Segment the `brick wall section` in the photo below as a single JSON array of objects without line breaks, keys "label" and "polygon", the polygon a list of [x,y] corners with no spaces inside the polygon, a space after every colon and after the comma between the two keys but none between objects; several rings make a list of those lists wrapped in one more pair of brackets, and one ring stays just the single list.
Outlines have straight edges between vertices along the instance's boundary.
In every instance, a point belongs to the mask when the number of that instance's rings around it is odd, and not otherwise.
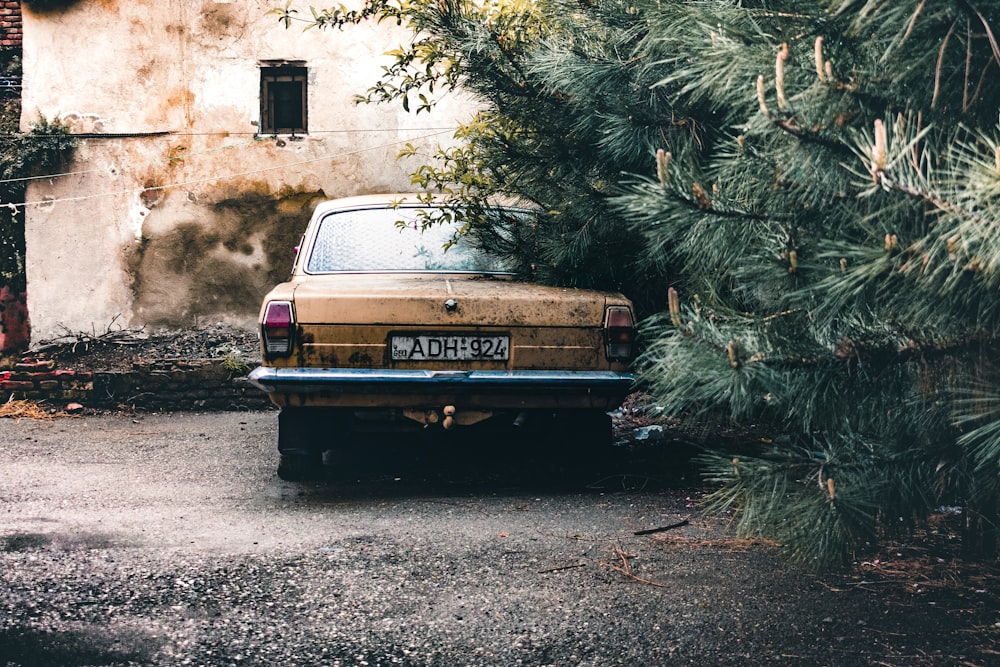
[{"label": "brick wall section", "polygon": [[139,364],[131,371],[117,372],[85,372],[57,368],[53,360],[25,359],[11,370],[0,372],[0,402],[15,399],[46,401],[58,409],[69,403],[77,403],[86,408],[109,409],[136,409],[158,411],[201,410],[268,410],[271,406],[266,394],[249,384],[246,377],[235,377],[217,360],[174,361],[170,360]]},{"label": "brick wall section", "polygon": [[0,0],[0,48],[8,49],[21,47],[23,38],[21,4],[19,1],[10,1]]}]

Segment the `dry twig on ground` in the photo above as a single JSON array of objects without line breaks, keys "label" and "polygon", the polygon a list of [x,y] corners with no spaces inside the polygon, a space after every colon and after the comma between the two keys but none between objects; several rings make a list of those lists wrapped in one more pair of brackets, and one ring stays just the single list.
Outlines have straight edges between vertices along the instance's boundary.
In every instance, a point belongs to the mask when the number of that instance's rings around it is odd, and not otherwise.
[{"label": "dry twig on ground", "polygon": [[632,570],[629,560],[637,555],[626,552],[620,545],[615,545],[612,552],[620,559],[621,565],[617,565],[613,563],[608,563],[601,561],[600,565],[616,571],[637,582],[652,586],[663,588],[663,584],[639,577]]}]

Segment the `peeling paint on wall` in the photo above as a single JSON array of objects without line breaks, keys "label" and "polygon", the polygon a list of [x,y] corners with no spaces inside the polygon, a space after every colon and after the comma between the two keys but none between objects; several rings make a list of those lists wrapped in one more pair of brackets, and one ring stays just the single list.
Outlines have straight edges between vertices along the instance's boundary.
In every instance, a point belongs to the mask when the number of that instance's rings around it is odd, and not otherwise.
[{"label": "peeling paint on wall", "polygon": [[307,192],[285,191],[271,194],[264,183],[241,194],[206,205],[204,215],[176,225],[161,233],[144,237],[125,252],[125,265],[131,281],[136,315],[150,324],[164,326],[187,326],[208,320],[237,319],[250,322],[255,317],[263,295],[275,284],[287,278],[294,258],[294,251],[316,202],[326,197],[322,191]]},{"label": "peeling paint on wall", "polygon": [[[103,330],[111,322],[123,327],[184,327],[200,321],[222,321],[253,328],[262,294],[288,276],[297,243],[316,199],[407,190],[412,164],[396,161],[401,146],[413,144],[427,154],[451,136],[450,126],[471,116],[474,104],[454,95],[442,100],[433,117],[409,115],[389,106],[358,106],[353,99],[381,76],[385,52],[411,37],[407,30],[383,24],[330,33],[284,29],[269,13],[276,0],[171,0],[86,0],[58,13],[25,15],[25,75],[23,128],[36,117],[59,118],[83,137],[72,161],[60,175],[28,183],[26,198],[27,279],[33,336],[43,339],[69,331]],[[308,67],[308,134],[259,136],[261,61],[302,60]]]},{"label": "peeling paint on wall", "polygon": [[240,20],[236,9],[227,3],[219,3],[214,0],[209,0],[203,3],[200,19],[202,27],[205,31],[222,37],[232,35],[235,28],[245,28],[245,22]]},{"label": "peeling paint on wall", "polygon": [[67,112],[60,115],[58,120],[68,128],[71,134],[79,134],[102,133],[105,129],[106,119],[97,114],[73,112]]}]

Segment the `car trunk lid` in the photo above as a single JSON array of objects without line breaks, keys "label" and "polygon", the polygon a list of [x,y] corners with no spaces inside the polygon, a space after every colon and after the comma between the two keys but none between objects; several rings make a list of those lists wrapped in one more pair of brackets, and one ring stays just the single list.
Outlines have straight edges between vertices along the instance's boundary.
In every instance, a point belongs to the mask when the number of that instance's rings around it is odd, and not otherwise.
[{"label": "car trunk lid", "polygon": [[319,324],[448,327],[526,327],[567,326],[593,328],[603,326],[605,300],[594,298],[594,292],[571,288],[549,287],[481,275],[447,274],[423,275],[411,274],[340,274],[313,278],[297,286],[294,293],[296,319],[300,325]]}]

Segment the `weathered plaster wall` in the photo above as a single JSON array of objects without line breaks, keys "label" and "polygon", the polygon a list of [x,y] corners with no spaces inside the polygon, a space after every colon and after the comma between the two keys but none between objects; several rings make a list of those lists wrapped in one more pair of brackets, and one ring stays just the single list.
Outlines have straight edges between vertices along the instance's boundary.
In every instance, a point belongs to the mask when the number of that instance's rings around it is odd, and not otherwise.
[{"label": "weathered plaster wall", "polygon": [[[34,341],[73,331],[101,332],[110,326],[178,327],[218,320],[251,327],[263,292],[287,275],[295,245],[316,199],[356,194],[407,190],[412,164],[398,162],[394,156],[407,141],[428,149],[449,140],[457,119],[468,119],[473,106],[459,98],[436,114],[409,115],[397,107],[354,105],[352,98],[377,80],[387,59],[382,54],[408,38],[394,26],[370,24],[342,31],[286,30],[266,11],[280,3],[273,0],[94,0],[72,4],[65,11],[37,14],[24,7],[24,129],[41,114],[63,119],[82,140],[64,174],[31,182],[26,202],[28,299]],[[293,59],[306,61],[309,75],[309,134],[301,137],[255,137],[260,85],[259,60]],[[137,133],[164,133],[156,136],[123,136]]]}]

